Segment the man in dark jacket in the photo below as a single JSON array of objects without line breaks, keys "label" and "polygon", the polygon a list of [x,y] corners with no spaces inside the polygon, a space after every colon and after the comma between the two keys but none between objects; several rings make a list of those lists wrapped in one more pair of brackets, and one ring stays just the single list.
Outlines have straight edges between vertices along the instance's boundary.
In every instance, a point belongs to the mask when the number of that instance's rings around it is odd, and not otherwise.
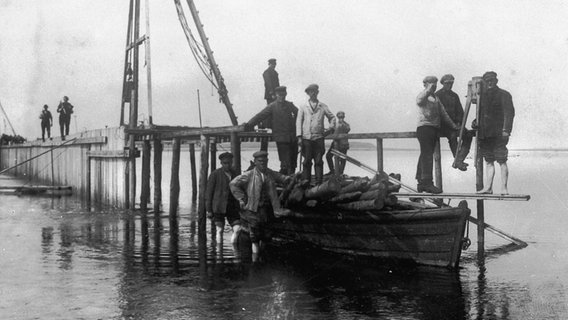
[{"label": "man in dark jacket", "polygon": [[497,86],[498,81],[496,72],[488,71],[483,75],[483,79],[486,85],[486,89],[482,94],[479,109],[479,119],[474,120],[478,129],[477,133],[480,151],[480,155],[484,157],[486,162],[486,179],[483,189],[477,193],[489,194],[493,193],[492,185],[495,173],[495,169],[494,162],[496,161],[500,164],[501,172],[501,194],[508,194],[508,168],[507,164],[508,154],[507,146],[512,129],[515,112],[511,94]]},{"label": "man in dark jacket", "polygon": [[[276,65],[276,59],[272,58],[268,60],[268,67],[263,73],[263,77],[265,90],[264,97],[268,105],[273,102],[276,98],[276,94],[275,89],[280,86],[278,73],[275,69]],[[259,128],[272,128],[271,119],[267,118],[259,123]]]},{"label": "man in dark jacket", "polygon": [[[445,74],[440,81],[443,87],[435,93],[444,107],[451,120],[460,128],[463,118],[464,111],[460,101],[459,97],[452,89],[454,81],[454,76],[450,74]],[[455,130],[444,122],[441,122],[440,136],[447,137],[451,151],[455,159],[453,167],[463,171],[467,171],[467,165],[464,161],[470,149],[472,138],[472,134],[468,131],[464,131],[462,146],[458,155],[457,153],[459,131]]]},{"label": "man in dark jacket", "polygon": [[298,146],[296,136],[296,120],[298,109],[293,103],[285,100],[287,93],[285,85],[275,88],[276,97],[276,101],[271,103],[247,122],[246,125],[248,129],[252,128],[261,121],[268,119],[272,121],[272,131],[273,139],[276,143],[280,162],[280,173],[285,174],[291,174],[295,172],[297,165]]},{"label": "man in dark jacket", "polygon": [[71,116],[72,115],[74,106],[68,102],[69,98],[66,96],[64,96],[57,109],[57,111],[60,115],[59,114],[59,119],[60,131],[62,140],[65,140],[65,136],[69,134],[69,128]]},{"label": "man in dark jacket", "polygon": [[209,177],[206,190],[205,199],[207,217],[213,220],[217,228],[217,238],[221,243],[223,230],[225,225],[225,217],[233,230],[233,234],[230,241],[235,244],[240,227],[239,206],[237,201],[232,194],[229,187],[230,181],[237,176],[232,168],[233,154],[226,152],[220,155],[221,168],[214,170]]},{"label": "man in dark jacket", "polygon": [[41,119],[42,139],[43,142],[45,142],[45,134],[46,130],[47,132],[48,139],[51,139],[50,133],[50,129],[53,121],[51,112],[48,109],[48,105],[44,105],[41,113],[39,118]]}]

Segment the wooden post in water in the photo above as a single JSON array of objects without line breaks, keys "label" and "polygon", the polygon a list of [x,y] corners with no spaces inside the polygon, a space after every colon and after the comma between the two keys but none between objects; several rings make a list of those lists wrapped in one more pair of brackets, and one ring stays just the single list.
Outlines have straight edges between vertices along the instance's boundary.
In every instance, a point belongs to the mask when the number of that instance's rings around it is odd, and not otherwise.
[{"label": "wooden post in water", "polygon": [[237,174],[241,174],[241,155],[240,142],[240,138],[236,132],[231,132],[230,136],[231,142],[231,152],[233,155],[233,167]]},{"label": "wooden post in water", "polygon": [[143,141],[142,168],[141,192],[140,199],[140,207],[143,211],[147,210],[147,205],[149,201],[150,195],[150,159],[151,147],[150,142],[147,138]]},{"label": "wooden post in water", "polygon": [[190,141],[189,147],[190,159],[191,174],[192,188],[192,202],[196,202],[195,201],[197,197],[197,180],[196,165],[195,150],[195,146],[194,142]]},{"label": "wooden post in water", "polygon": [[216,171],[216,165],[217,161],[216,156],[217,151],[216,142],[216,138],[213,138],[210,144],[210,153],[211,157],[210,164],[211,169],[210,170],[212,173],[215,169]]},{"label": "wooden post in water", "polygon": [[383,145],[383,140],[382,138],[378,138],[376,139],[377,157],[377,171],[381,172],[382,170],[383,172],[384,164]]},{"label": "wooden post in water", "polygon": [[[477,219],[478,221],[477,226],[478,248],[478,258],[483,257],[484,255],[484,233],[485,229],[484,212],[484,200],[477,200]],[[480,156],[479,151],[478,144],[476,141],[476,147],[477,149],[475,162],[476,164],[476,190],[479,191],[484,188],[483,178],[484,174],[484,164],[483,157]]]},{"label": "wooden post in water", "polygon": [[162,192],[161,188],[162,172],[162,155],[163,147],[161,141],[162,140],[154,139],[154,167],[153,165],[154,173],[154,200],[153,209],[155,215],[159,216],[160,209],[162,201]]},{"label": "wooden post in water", "polygon": [[[87,154],[86,160],[86,173],[85,182],[86,188],[85,193],[86,191],[86,201],[87,207],[90,212],[91,204],[91,159]],[[87,153],[91,150],[91,146],[90,143],[87,149]],[[53,171],[52,173],[52,180],[53,178]]]},{"label": "wooden post in water", "polygon": [[198,214],[198,235],[199,239],[205,243],[206,239],[206,215],[205,198],[205,194],[207,183],[208,166],[209,150],[209,138],[203,135],[201,137],[201,144],[200,161],[201,159],[199,182]]},{"label": "wooden post in water", "polygon": [[179,193],[180,189],[179,178],[180,151],[180,138],[174,138],[172,144],[172,161],[170,189],[170,206],[169,211],[170,217],[176,216],[179,202]]},{"label": "wooden post in water", "polygon": [[443,190],[442,172],[441,161],[440,141],[438,137],[436,144],[434,152],[434,180],[435,186],[436,186]]}]

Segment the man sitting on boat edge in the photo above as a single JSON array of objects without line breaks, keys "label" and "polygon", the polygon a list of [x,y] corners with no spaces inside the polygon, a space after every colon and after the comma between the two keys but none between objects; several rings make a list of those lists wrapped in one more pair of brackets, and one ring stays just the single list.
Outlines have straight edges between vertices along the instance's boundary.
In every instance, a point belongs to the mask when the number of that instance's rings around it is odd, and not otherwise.
[{"label": "man sitting on boat edge", "polygon": [[284,215],[286,210],[281,207],[280,200],[277,194],[276,183],[286,184],[291,177],[272,170],[267,167],[268,161],[268,152],[260,150],[253,154],[255,167],[234,178],[229,185],[232,193],[239,203],[241,209],[240,216],[242,229],[249,233],[252,244],[252,256],[253,262],[258,261],[259,252],[262,248],[262,242],[268,241],[272,240],[265,227],[272,217]]}]

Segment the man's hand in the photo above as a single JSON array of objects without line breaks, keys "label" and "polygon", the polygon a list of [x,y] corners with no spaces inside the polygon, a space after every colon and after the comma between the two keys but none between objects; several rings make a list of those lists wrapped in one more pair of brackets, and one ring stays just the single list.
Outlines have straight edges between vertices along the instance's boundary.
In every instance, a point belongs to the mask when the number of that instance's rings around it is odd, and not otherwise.
[{"label": "man's hand", "polygon": [[302,137],[300,136],[297,137],[298,140],[298,144],[301,148],[302,142]]},{"label": "man's hand", "polygon": [[478,128],[477,120],[475,118],[472,122],[471,126],[474,130]]},{"label": "man's hand", "polygon": [[510,133],[505,131],[503,131],[502,134],[503,137],[509,137],[510,135]]},{"label": "man's hand", "polygon": [[241,209],[244,209],[246,205],[247,204],[243,201],[245,200],[239,200],[239,205]]},{"label": "man's hand", "polygon": [[428,84],[427,82],[426,88],[427,92],[430,92],[428,93],[433,94],[435,89],[435,84],[430,82]]}]

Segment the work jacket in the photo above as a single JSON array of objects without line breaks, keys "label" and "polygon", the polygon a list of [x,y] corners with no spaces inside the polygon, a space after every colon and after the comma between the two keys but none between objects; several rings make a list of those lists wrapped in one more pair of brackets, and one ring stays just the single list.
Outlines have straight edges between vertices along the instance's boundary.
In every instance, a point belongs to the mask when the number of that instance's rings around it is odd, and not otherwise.
[{"label": "work jacket", "polygon": [[432,126],[437,128],[441,128],[441,122],[447,123],[448,127],[456,129],[455,126],[456,126],[449,116],[444,107],[441,103],[439,98],[435,95],[430,95],[428,91],[425,88],[417,97],[417,104],[419,108],[418,118],[418,122],[417,127],[426,126]]},{"label": "work jacket", "polygon": [[70,118],[73,111],[74,106],[68,102],[60,102],[59,106],[58,104],[57,112],[60,113],[59,117],[62,118]]},{"label": "work jacket", "polygon": [[273,140],[276,142],[288,142],[295,141],[296,137],[296,119],[298,112],[298,108],[291,102],[287,101],[279,102],[275,100],[253,117],[247,124],[252,127],[267,118],[271,118]]},{"label": "work jacket", "polygon": [[482,94],[478,122],[478,137],[481,139],[489,137],[501,137],[503,132],[511,133],[515,114],[511,93],[497,87],[493,89],[488,90]]},{"label": "work jacket", "polygon": [[305,105],[301,106],[298,112],[296,123],[296,136],[305,139],[312,140],[316,140],[324,137],[324,117],[327,117],[330,124],[334,128],[336,119],[334,114],[330,110],[326,104],[318,101],[314,108],[311,107],[309,100]]},{"label": "work jacket", "polygon": [[[459,97],[456,93],[450,90],[439,89],[435,94],[439,99],[447,113],[454,123],[458,124],[462,122],[463,118],[464,111],[460,101]],[[442,127],[444,127],[444,123],[442,123]]]},{"label": "work jacket", "polygon": [[230,192],[229,183],[236,175],[233,171],[229,171],[230,179],[225,173],[222,167],[215,170],[210,174],[207,185],[205,196],[206,211],[214,213],[226,213],[228,205],[232,205],[236,209],[238,209],[238,204],[236,200]]},{"label": "work jacket", "polygon": [[233,195],[238,201],[243,201],[247,204],[244,209],[254,212],[257,212],[259,206],[261,195],[263,188],[274,211],[278,211],[281,207],[279,199],[276,190],[276,183],[280,183],[283,184],[289,177],[269,169],[268,168],[264,174],[264,179],[261,173],[256,167],[234,178],[230,183],[230,188]]}]

